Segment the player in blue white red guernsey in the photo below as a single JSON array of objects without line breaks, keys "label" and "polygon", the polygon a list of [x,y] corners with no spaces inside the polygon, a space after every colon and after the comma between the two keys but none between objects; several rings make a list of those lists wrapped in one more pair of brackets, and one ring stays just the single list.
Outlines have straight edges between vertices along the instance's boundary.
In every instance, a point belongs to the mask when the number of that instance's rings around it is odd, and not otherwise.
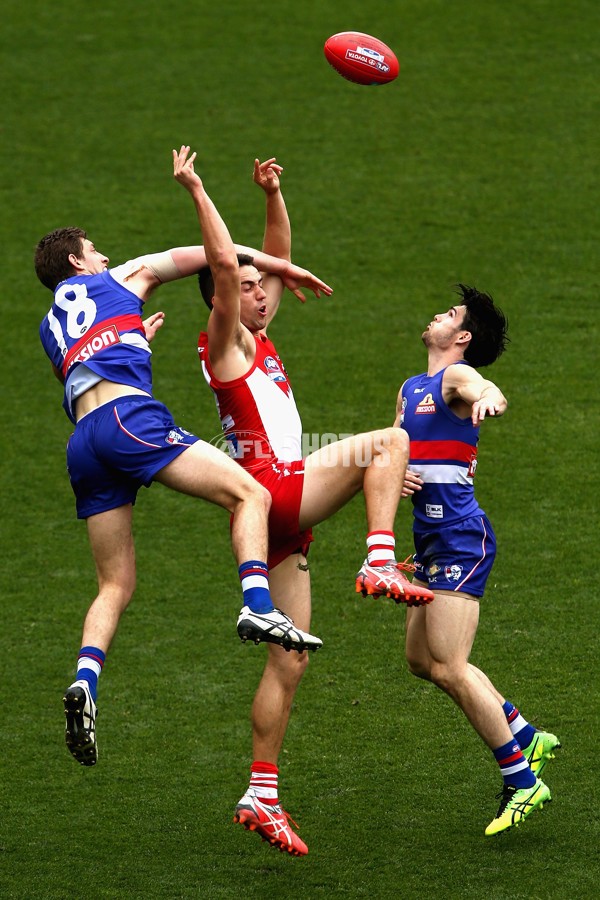
[{"label": "player in blue white red guernsey", "polygon": [[480,426],[484,419],[503,415],[508,403],[499,388],[476,370],[495,362],[508,342],[506,318],[489,295],[463,285],[459,285],[461,302],[435,317],[421,336],[428,352],[428,372],[407,379],[399,392],[395,425],[402,427],[410,436],[410,460],[403,495],[412,497],[414,508],[415,584],[428,585],[435,593],[435,602],[425,608],[407,610],[406,651],[410,672],[437,685],[457,703],[474,729],[493,752],[505,781],[498,813],[484,833],[494,835],[512,827],[551,798],[550,791],[539,777],[560,741],[552,734],[537,730],[496,689],[484,673],[468,661],[479,620],[479,603],[495,557],[496,542],[490,522],[475,498],[473,486]]},{"label": "player in blue white red guernsey", "polygon": [[[367,558],[357,577],[357,591],[376,596],[384,595],[408,604],[428,603],[434,596],[424,585],[412,586],[396,565],[393,528],[408,459],[408,438],[397,429],[387,428],[337,441],[302,458],[302,427],[289,378],[266,329],[277,313],[284,286],[276,273],[262,275],[260,260],[239,255],[239,293],[226,302],[215,294],[210,271],[200,273],[200,287],[210,312],[206,333],[200,334],[199,351],[204,375],[215,395],[224,434],[235,460],[271,492],[272,504],[269,519],[269,566],[272,598],[301,628],[309,628],[311,611],[310,577],[306,558],[314,526],[330,517],[362,489],[364,493],[367,519]],[[253,758],[249,788],[236,807],[234,819],[281,850],[300,857],[308,852],[305,842],[293,831],[289,818],[278,802],[278,759],[288,722],[293,699],[308,661],[306,653],[292,656],[275,646],[269,646],[267,663],[252,706]],[[289,259],[291,250],[291,228],[280,184],[281,168],[273,158],[262,163],[255,161],[254,179],[266,195],[266,223],[263,252]]]},{"label": "player in blue white red guernsey", "polygon": [[[55,294],[53,303],[40,328],[41,340],[56,375],[64,385],[64,410],[76,426],[67,446],[67,464],[79,518],[85,519],[100,588],[85,618],[76,679],[65,693],[66,741],[71,754],[85,767],[97,763],[96,721],[96,683],[119,621],[133,594],[136,576],[131,522],[138,489],[157,481],[177,491],[210,501],[230,511],[232,518],[231,538],[242,585],[244,603],[237,625],[241,637],[276,643],[299,652],[320,647],[322,642],[294,625],[289,617],[273,607],[268,586],[267,553],[267,518],[270,502],[268,492],[223,453],[176,425],[167,408],[152,397],[151,352],[147,342],[162,322],[162,312],[142,323],[142,305],[160,284],[194,274],[208,263],[214,275],[216,296],[226,304],[239,296],[239,274],[235,248],[225,225],[194,169],[195,152],[190,157],[189,146],[173,152],[174,177],[194,199],[205,246],[182,247],[141,257],[114,268],[80,228],[63,228],[46,235],[36,247],[35,266],[39,280]],[[304,285],[317,292],[332,292],[323,282],[289,262],[259,254],[263,266],[279,273],[293,291]]]}]

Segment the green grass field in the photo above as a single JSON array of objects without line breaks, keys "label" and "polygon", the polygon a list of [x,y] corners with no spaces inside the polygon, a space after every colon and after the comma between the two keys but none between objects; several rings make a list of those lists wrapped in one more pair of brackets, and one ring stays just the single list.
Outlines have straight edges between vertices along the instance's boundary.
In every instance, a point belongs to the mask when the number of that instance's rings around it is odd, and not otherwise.
[{"label": "green grass field", "polygon": [[[114,2],[79,7],[7,0],[1,34],[4,77],[0,170],[3,346],[0,685],[0,897],[5,898],[418,898],[590,898],[598,896],[598,629],[597,525],[598,467],[598,215],[599,61],[596,2],[584,0],[357,2],[280,0],[277,5]],[[300,306],[289,293],[271,333],[290,372],[307,434],[346,433],[391,424],[400,382],[425,366],[420,333],[433,314],[452,305],[452,286],[460,280],[490,291],[510,318],[511,347],[490,373],[510,398],[507,416],[482,428],[477,494],[497,529],[499,552],[472,658],[534,723],[559,733],[564,747],[546,774],[555,801],[520,828],[494,841],[483,837],[501,785],[492,757],[445,695],[408,675],[402,657],[403,610],[353,594],[353,576],[364,554],[364,516],[360,498],[318,529],[311,557],[315,633],[324,638],[297,696],[281,762],[281,795],[311,850],[307,859],[287,859],[231,823],[232,810],[246,784],[250,755],[249,706],[264,662],[264,648],[241,646],[234,631],[240,591],[229,548],[227,514],[155,486],[140,495],[135,513],[139,585],[107,660],[99,690],[99,765],[91,771],[76,766],[64,746],[61,694],[72,676],[82,621],[96,585],[84,525],[76,520],[63,458],[70,426],[36,333],[51,297],[36,281],[31,259],[37,239],[58,225],[81,224],[114,264],[145,252],[199,241],[190,199],[171,179],[171,148],[186,142],[196,148],[204,181],[239,243],[261,244],[263,199],[251,180],[253,157],[278,156],[294,232],[294,258],[333,285],[334,296]],[[193,282],[166,286],[152,304],[168,313],[154,356],[156,393],[181,424],[209,439],[220,427],[196,359],[195,336],[207,317]],[[372,32],[397,50],[402,70],[394,85],[373,89],[345,83],[326,63],[321,48],[329,34],[350,29]],[[411,550],[410,509],[403,504],[397,517],[398,544]]]}]

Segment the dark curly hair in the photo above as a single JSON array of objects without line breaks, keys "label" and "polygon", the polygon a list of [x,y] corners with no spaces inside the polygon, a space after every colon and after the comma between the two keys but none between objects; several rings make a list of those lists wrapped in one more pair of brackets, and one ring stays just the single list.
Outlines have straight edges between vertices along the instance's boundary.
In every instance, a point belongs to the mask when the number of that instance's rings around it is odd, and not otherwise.
[{"label": "dark curly hair", "polygon": [[456,291],[462,298],[462,304],[467,308],[461,328],[470,332],[472,336],[471,340],[464,354],[464,360],[475,368],[485,367],[493,363],[505,350],[510,340],[507,335],[508,321],[501,309],[495,305],[491,295],[479,291],[475,288],[459,283]]}]

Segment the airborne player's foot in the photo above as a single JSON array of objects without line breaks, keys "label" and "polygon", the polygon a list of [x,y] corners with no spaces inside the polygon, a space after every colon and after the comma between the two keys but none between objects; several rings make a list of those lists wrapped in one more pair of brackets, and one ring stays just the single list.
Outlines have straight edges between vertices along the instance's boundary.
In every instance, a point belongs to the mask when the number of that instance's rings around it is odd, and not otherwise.
[{"label": "airborne player's foot", "polygon": [[366,596],[380,597],[385,596],[392,599],[397,603],[404,603],[409,606],[420,606],[431,602],[434,598],[433,592],[426,588],[410,582],[400,569],[397,564],[393,563],[380,566],[371,566],[365,561],[356,577],[356,592]]},{"label": "airborne player's foot", "polygon": [[537,779],[532,787],[519,789],[509,785],[504,787],[503,791],[497,796],[501,798],[499,809],[495,817],[485,830],[485,836],[492,836],[517,826],[537,808],[542,809],[545,802],[550,802],[552,798],[549,788],[541,780]]},{"label": "airborne player's foot", "polygon": [[72,755],[83,766],[93,766],[97,763],[96,723],[97,708],[91,695],[88,683],[83,680],[74,683],[66,690],[63,699],[66,722],[65,740],[68,748]]},{"label": "airborne player's foot", "polygon": [[316,650],[323,646],[321,639],[297,628],[290,617],[277,609],[261,614],[253,612],[248,606],[243,606],[239,616],[237,626],[238,635],[243,642],[250,640],[256,643],[267,642],[279,645],[288,651],[293,649],[301,653],[305,650]]},{"label": "airborne player's foot", "polygon": [[554,734],[538,731],[537,730],[531,742],[524,750],[523,748],[523,753],[534,775],[539,778],[548,761],[555,758],[554,750],[560,748],[561,744],[558,738]]},{"label": "airborne player's foot", "polygon": [[281,851],[296,856],[302,856],[308,854],[308,847],[290,826],[290,822],[298,827],[280,805],[273,805],[264,803],[255,796],[253,791],[249,790],[236,806],[233,821],[242,824],[246,830],[255,831],[266,841]]}]

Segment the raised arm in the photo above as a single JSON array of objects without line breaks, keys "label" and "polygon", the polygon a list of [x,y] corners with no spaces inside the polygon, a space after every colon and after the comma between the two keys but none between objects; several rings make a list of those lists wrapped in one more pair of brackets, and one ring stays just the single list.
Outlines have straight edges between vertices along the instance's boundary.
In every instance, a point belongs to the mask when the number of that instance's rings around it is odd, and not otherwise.
[{"label": "raised arm", "polygon": [[[285,202],[282,194],[280,176],[283,168],[276,163],[276,158],[271,158],[261,163],[257,158],[254,162],[253,181],[265,192],[266,210],[265,229],[263,241],[263,252],[289,261],[291,257],[291,226]],[[266,294],[267,315],[266,326],[270,323],[276,314],[283,294],[284,286],[279,276],[266,272],[263,281],[263,287]]]},{"label": "raised arm", "polygon": [[445,371],[443,381],[443,392],[446,403],[456,399],[460,400],[470,408],[470,416],[475,426],[479,425],[486,416],[496,417],[503,415],[507,408],[507,400],[495,383],[482,377],[479,372],[470,366],[464,365],[451,365]]},{"label": "raised arm", "polygon": [[211,359],[215,360],[232,347],[239,343],[242,330],[239,316],[240,304],[240,294],[239,271],[235,247],[225,224],[214,204],[206,192],[201,179],[194,169],[195,152],[190,154],[190,146],[182,146],[179,152],[173,150],[174,178],[190,193],[196,209],[202,233],[207,263],[210,267],[214,282],[213,311],[211,315]]},{"label": "raised arm", "polygon": [[262,249],[264,253],[287,260],[291,260],[291,226],[285,202],[282,194],[280,176],[283,170],[281,166],[277,164],[275,158],[271,158],[262,163],[255,159],[254,164],[253,181],[265,192],[266,206],[266,212],[265,229]]}]

